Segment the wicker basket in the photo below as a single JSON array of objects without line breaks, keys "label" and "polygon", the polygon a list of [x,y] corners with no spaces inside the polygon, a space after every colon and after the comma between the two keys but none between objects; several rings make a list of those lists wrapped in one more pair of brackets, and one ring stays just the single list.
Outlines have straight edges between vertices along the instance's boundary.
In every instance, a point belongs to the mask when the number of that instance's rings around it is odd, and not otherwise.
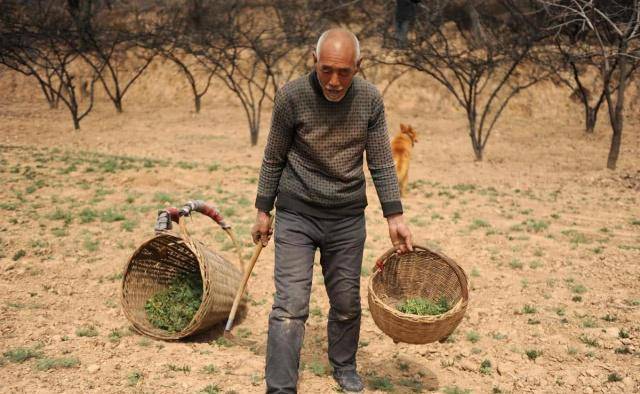
[{"label": "wicker basket", "polygon": [[[370,278],[368,286],[368,301],[371,314],[377,326],[395,341],[413,344],[423,344],[442,340],[450,335],[462,320],[468,304],[468,281],[465,272],[450,258],[421,246],[414,246],[414,251],[402,255],[396,254],[394,249],[390,249],[376,263],[377,269]],[[420,297],[435,301],[443,296],[454,306],[444,314],[432,316],[422,316],[404,313],[395,307],[406,299]]]},{"label": "wicker basket", "polygon": [[[157,231],[156,235],[138,247],[126,264],[122,284],[122,302],[124,314],[137,330],[144,334],[157,339],[170,340],[178,339],[204,331],[228,318],[236,292],[242,280],[242,270],[219,254],[208,249],[205,245],[189,236],[184,218],[177,215],[178,210],[174,211],[172,217],[180,222],[181,236],[165,231]],[[202,301],[199,308],[189,324],[179,332],[170,332],[155,327],[146,319],[145,302],[156,293],[168,287],[175,277],[187,273],[199,273],[202,279],[203,289]],[[237,248],[237,243],[229,226],[222,221],[221,225],[228,232]],[[239,263],[243,265],[241,258]]]}]

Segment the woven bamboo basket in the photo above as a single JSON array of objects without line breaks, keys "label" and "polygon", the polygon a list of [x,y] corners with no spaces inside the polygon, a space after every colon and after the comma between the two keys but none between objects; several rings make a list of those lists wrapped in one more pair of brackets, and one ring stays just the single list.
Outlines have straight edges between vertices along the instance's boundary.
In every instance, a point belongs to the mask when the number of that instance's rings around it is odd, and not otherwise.
[{"label": "woven bamboo basket", "polygon": [[[468,281],[464,270],[453,260],[444,255],[421,246],[414,245],[414,251],[399,255],[392,248],[377,260],[375,273],[369,278],[368,291],[368,300],[370,312],[377,326],[396,342],[415,344],[424,344],[442,340],[449,336],[459,324],[465,313],[468,303]],[[444,296],[453,307],[442,315],[423,316],[404,313],[398,310],[396,306],[406,299],[422,297],[434,301]]]},{"label": "woven bamboo basket", "polygon": [[[162,221],[161,217],[164,212],[164,228],[156,226],[156,235],[139,246],[125,265],[123,277],[121,298],[124,313],[135,329],[150,337],[166,340],[175,340],[205,331],[228,318],[236,292],[242,280],[243,262],[237,242],[230,226],[225,223],[215,208],[205,205],[209,211],[203,213],[217,221],[232,239],[239,257],[240,267],[231,263],[219,254],[209,249],[202,243],[191,238],[187,230],[184,217],[190,213],[180,214],[185,208],[180,211],[174,208],[159,212],[158,223]],[[190,323],[179,332],[170,332],[155,327],[146,319],[145,302],[156,293],[168,287],[175,277],[187,273],[199,273],[202,279],[203,293],[200,306]],[[179,222],[181,235],[169,232],[171,219]],[[199,200],[188,204],[204,204]]]}]

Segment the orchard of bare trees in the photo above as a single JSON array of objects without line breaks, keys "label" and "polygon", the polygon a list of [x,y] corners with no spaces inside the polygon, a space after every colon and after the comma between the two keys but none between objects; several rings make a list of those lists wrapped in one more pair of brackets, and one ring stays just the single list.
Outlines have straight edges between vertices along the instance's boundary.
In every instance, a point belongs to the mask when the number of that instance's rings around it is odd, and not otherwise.
[{"label": "orchard of bare trees", "polygon": [[251,144],[257,144],[261,117],[281,85],[308,71],[310,55],[318,35],[329,26],[341,25],[354,31],[362,42],[365,58],[364,78],[372,67],[385,70],[391,82],[410,71],[425,74],[444,87],[464,114],[475,158],[482,161],[484,150],[501,115],[516,95],[542,81],[551,80],[583,106],[585,133],[592,133],[604,110],[610,122],[611,142],[606,167],[615,169],[623,138],[626,95],[640,65],[640,0],[276,0],[272,1],[252,0],[133,0],[0,0],[0,66],[3,72],[18,72],[31,78],[52,110],[66,108],[76,130],[94,107],[94,91],[99,87],[113,104],[116,116],[126,116],[127,94],[154,61],[162,58],[174,64],[189,84],[196,114],[202,109],[202,100],[216,79],[233,94],[246,116]]}]

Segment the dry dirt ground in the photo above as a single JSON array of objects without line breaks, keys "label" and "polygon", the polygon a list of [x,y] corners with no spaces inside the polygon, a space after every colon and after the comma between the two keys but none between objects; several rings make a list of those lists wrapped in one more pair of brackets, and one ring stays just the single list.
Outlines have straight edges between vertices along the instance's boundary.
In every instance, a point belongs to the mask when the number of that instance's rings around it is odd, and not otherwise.
[{"label": "dry dirt ground", "polygon": [[[362,280],[363,318],[358,362],[369,392],[516,393],[631,393],[640,391],[640,130],[638,99],[630,105],[618,171],[604,170],[610,134],[604,111],[595,135],[586,137],[581,130],[581,110],[549,85],[524,93],[504,115],[489,143],[484,162],[474,162],[463,115],[455,110],[448,96],[427,80],[411,75],[390,89],[386,99],[388,122],[394,132],[401,121],[413,124],[420,134],[412,159],[410,194],[403,200],[416,243],[439,249],[460,263],[471,279],[471,299],[467,315],[448,342],[424,345],[395,344],[374,325],[366,304],[366,286],[374,261],[391,245],[375,192],[369,178],[368,236]],[[273,246],[264,250],[249,283],[249,315],[235,330],[247,340],[247,345],[225,346],[217,331],[184,342],[159,342],[132,332],[120,306],[120,284],[123,266],[137,245],[152,236],[156,209],[197,197],[216,203],[244,241],[244,255],[250,255],[249,229],[255,214],[253,204],[267,130],[264,126],[257,146],[251,148],[243,112],[234,99],[218,87],[205,97],[202,114],[193,114],[185,85],[174,70],[154,66],[125,99],[125,113],[117,115],[108,101],[100,100],[79,131],[73,131],[66,110],[48,110],[32,82],[4,72],[0,102],[0,335],[0,393],[129,393],[264,392],[264,353],[268,315],[272,298]],[[317,266],[301,366],[300,393],[337,392],[328,367],[325,332],[328,301]],[[201,217],[189,223],[196,237],[235,262],[233,252],[223,232]]]}]

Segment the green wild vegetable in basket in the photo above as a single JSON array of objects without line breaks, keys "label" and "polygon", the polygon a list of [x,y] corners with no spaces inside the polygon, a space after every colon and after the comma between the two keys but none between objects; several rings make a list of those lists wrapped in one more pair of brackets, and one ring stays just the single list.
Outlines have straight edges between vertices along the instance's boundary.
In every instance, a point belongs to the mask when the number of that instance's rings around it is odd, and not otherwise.
[{"label": "green wild vegetable in basket", "polygon": [[398,310],[404,313],[418,315],[439,315],[444,313],[451,309],[449,302],[445,297],[441,297],[435,302],[428,299],[418,297],[409,299],[406,300],[397,306]]},{"label": "green wild vegetable in basket", "polygon": [[167,288],[153,295],[145,304],[145,309],[149,322],[155,327],[171,332],[178,332],[184,329],[190,322],[200,306],[202,299],[202,280],[199,274],[191,274],[176,277]]}]

